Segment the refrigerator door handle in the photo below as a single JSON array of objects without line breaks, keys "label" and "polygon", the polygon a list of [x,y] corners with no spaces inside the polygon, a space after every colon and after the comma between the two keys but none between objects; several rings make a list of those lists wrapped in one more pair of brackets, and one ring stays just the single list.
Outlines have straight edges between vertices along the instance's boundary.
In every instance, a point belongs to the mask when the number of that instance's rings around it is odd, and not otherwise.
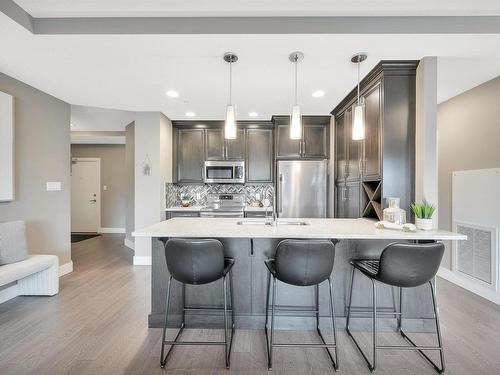
[{"label": "refrigerator door handle", "polygon": [[283,177],[281,173],[279,174],[278,187],[278,211],[281,215],[282,211],[282,181]]}]

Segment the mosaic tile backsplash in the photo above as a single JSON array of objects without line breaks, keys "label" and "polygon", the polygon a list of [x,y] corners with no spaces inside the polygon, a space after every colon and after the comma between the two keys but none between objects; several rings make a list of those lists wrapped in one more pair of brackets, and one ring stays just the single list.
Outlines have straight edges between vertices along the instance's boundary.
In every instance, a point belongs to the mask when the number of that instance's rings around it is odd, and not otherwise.
[{"label": "mosaic tile backsplash", "polygon": [[178,206],[180,205],[181,196],[186,194],[192,197],[192,205],[202,205],[200,206],[206,205],[207,195],[211,193],[223,194],[226,193],[241,193],[246,194],[246,203],[249,205],[256,200],[256,194],[259,193],[262,200],[266,198],[269,199],[272,206],[274,189],[273,184],[255,185],[229,184],[216,184],[194,185],[180,185],[169,183],[167,183],[165,188],[166,196],[166,203],[167,207]]}]

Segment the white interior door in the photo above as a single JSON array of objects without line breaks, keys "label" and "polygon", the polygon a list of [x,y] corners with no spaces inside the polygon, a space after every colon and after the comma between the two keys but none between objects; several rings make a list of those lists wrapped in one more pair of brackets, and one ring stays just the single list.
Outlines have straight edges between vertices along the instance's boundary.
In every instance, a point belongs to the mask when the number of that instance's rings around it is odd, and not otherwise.
[{"label": "white interior door", "polygon": [[71,187],[71,232],[98,232],[100,227],[100,160],[93,158],[72,158],[72,164]]}]

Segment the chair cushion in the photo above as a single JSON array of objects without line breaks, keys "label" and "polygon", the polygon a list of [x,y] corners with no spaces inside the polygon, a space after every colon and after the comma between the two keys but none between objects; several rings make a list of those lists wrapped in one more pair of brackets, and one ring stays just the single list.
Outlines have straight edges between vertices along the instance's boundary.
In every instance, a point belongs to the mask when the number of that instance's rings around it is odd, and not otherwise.
[{"label": "chair cushion", "polygon": [[58,257],[54,255],[30,255],[26,260],[10,264],[0,266],[0,286],[5,285],[49,268],[54,265],[58,266]]},{"label": "chair cushion", "polygon": [[0,223],[0,265],[5,265],[25,260],[28,256],[26,236],[25,225],[24,221],[14,221],[10,222]]}]

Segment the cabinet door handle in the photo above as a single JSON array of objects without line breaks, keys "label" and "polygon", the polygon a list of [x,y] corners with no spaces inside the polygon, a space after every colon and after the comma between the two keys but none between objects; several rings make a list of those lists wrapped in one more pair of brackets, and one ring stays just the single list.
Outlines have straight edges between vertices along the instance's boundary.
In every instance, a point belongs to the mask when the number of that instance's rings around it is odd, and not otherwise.
[{"label": "cabinet door handle", "polygon": [[305,141],[302,141],[303,146],[302,151],[302,155],[305,156],[306,152],[306,145]]},{"label": "cabinet door handle", "polygon": [[278,209],[279,213],[282,213],[282,174],[280,174],[279,177],[278,186],[279,184],[278,195]]},{"label": "cabinet door handle", "polygon": [[253,238],[251,238],[250,241],[250,256],[254,256],[254,247]]}]

